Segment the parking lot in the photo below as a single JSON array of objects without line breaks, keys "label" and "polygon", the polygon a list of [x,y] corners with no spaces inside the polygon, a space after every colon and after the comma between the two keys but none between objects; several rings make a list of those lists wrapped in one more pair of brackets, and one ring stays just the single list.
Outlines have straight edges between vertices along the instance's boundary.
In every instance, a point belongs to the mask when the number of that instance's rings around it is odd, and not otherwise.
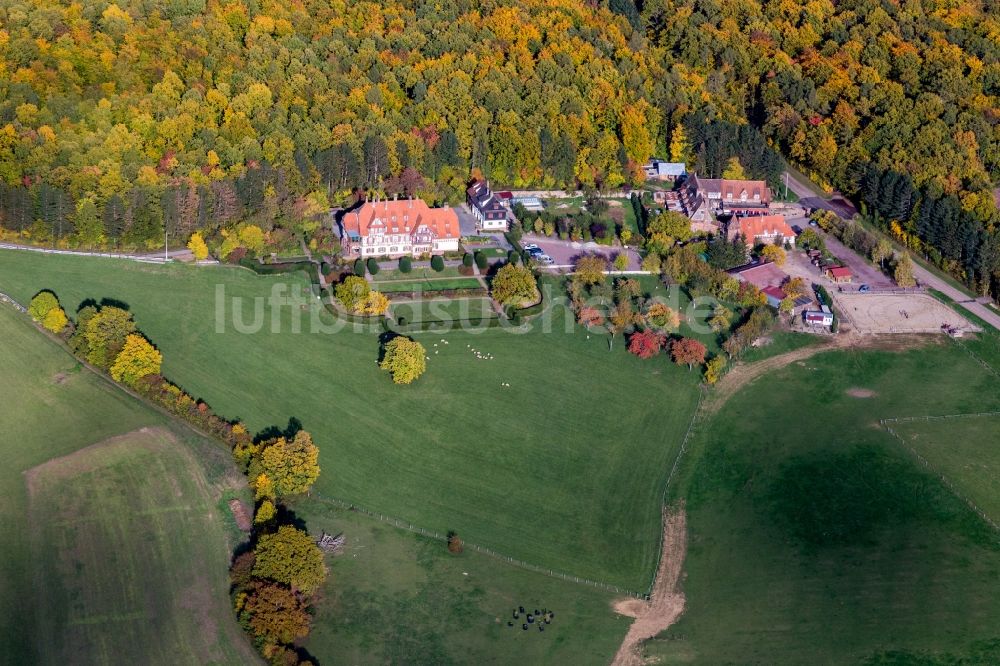
[{"label": "parking lot", "polygon": [[636,250],[631,248],[611,247],[591,242],[581,242],[567,241],[531,234],[525,234],[521,242],[522,246],[530,244],[535,244],[546,254],[554,260],[550,267],[555,268],[568,268],[572,267],[576,258],[585,254],[601,254],[611,261],[620,253],[625,252],[629,258],[628,271],[636,271],[641,270],[641,260]]}]

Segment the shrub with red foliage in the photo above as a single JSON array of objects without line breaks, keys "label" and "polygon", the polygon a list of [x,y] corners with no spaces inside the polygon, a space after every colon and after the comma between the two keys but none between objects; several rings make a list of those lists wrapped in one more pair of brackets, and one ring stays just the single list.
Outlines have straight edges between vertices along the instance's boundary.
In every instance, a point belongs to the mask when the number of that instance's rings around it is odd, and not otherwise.
[{"label": "shrub with red foliage", "polygon": [[629,343],[628,348],[629,352],[643,359],[648,359],[657,355],[665,344],[666,338],[661,334],[650,330],[634,332],[629,339]]}]

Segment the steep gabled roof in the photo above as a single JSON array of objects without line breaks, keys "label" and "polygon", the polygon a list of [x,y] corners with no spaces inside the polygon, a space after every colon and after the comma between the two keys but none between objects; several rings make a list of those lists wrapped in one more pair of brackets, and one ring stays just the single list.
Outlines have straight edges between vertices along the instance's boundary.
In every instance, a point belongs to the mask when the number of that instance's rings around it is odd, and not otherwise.
[{"label": "steep gabled roof", "polygon": [[783,215],[762,215],[760,216],[751,216],[738,218],[735,222],[736,229],[746,237],[747,242],[752,244],[755,238],[762,237],[772,237],[780,234],[784,238],[794,238],[795,234],[786,222]]},{"label": "steep gabled roof", "polygon": [[438,238],[458,238],[460,234],[457,214],[450,208],[430,208],[422,199],[407,199],[405,200],[367,202],[359,208],[346,214],[343,219],[344,230],[350,235],[365,237],[369,236],[372,227],[378,228],[382,233],[411,235],[424,225]]},{"label": "steep gabled roof", "polygon": [[723,202],[740,202],[744,201],[748,203],[752,202],[756,204],[768,204],[770,201],[770,192],[765,181],[743,180],[727,180],[723,179],[720,188]]}]

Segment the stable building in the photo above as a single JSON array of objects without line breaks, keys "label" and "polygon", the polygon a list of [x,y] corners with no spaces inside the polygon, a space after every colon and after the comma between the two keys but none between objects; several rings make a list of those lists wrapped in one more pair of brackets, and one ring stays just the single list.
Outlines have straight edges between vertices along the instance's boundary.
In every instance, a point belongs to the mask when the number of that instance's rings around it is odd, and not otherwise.
[{"label": "stable building", "polygon": [[832,281],[837,284],[846,284],[852,282],[853,276],[849,268],[842,266],[834,266],[826,269],[826,276]]}]

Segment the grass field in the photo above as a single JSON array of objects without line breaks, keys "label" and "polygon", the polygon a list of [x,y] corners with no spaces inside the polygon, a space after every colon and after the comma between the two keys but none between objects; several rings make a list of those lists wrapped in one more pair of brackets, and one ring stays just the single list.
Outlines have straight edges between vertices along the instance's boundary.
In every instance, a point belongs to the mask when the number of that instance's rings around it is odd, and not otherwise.
[{"label": "grass field", "polygon": [[[265,299],[276,284],[303,284],[299,277],[264,277],[225,267],[158,266],[111,260],[5,252],[0,253],[0,289],[26,302],[40,288],[53,288],[71,312],[83,299],[111,297],[129,304],[140,326],[164,352],[164,374],[226,416],[244,418],[254,431],[298,417],[321,448],[318,493],[345,499],[437,531],[457,530],[466,540],[545,567],[645,591],[653,570],[660,534],[659,498],[670,466],[697,400],[698,374],[672,365],[665,357],[646,363],[628,354],[620,339],[611,353],[603,336],[588,336],[558,320],[549,334],[537,329],[520,335],[497,329],[476,333],[448,333],[449,346],[424,340],[430,354],[427,373],[413,386],[398,387],[377,367],[378,337],[344,331],[334,334],[309,333],[309,316],[326,317],[317,302],[280,308],[278,332],[271,332],[271,307],[262,302],[263,330],[241,335],[232,324],[232,296],[242,297],[245,312],[255,298]],[[216,311],[217,289],[225,289],[227,308]],[[302,334],[293,333],[290,319],[303,314]],[[472,347],[493,359],[479,359]],[[216,333],[217,315],[225,333]]]},{"label": "grass field", "polygon": [[[580,664],[606,665],[628,627],[628,620],[611,612],[611,593],[533,573],[470,550],[458,556],[449,554],[444,543],[392,527],[357,513],[332,508],[318,501],[300,501],[294,506],[297,515],[304,517],[312,529],[348,535],[343,553],[330,559],[330,574],[308,646],[321,664]],[[557,615],[542,633],[532,624],[529,631],[523,631],[524,614],[513,628],[507,626],[514,608],[553,610]]]},{"label": "grass field", "polygon": [[989,416],[977,416],[940,420],[916,420],[888,424],[904,442],[927,461],[935,472],[942,474],[954,485],[959,493],[976,504],[996,523],[1000,525],[1000,414]]},{"label": "grass field", "polygon": [[[0,524],[5,528],[0,565],[0,663],[39,663],[39,648],[54,649],[74,631],[69,622],[84,617],[67,607],[65,616],[48,617],[52,633],[43,636],[33,629],[36,616],[49,611],[34,605],[41,598],[46,599],[56,580],[39,581],[46,594],[40,598],[36,564],[56,561],[70,554],[54,544],[32,554],[31,529],[58,532],[61,539],[74,538],[92,527],[94,518],[107,527],[134,528],[136,518],[120,507],[129,496],[90,497],[86,508],[68,500],[60,509],[82,518],[78,524],[64,524],[55,516],[30,518],[24,472],[99,442],[146,426],[166,427],[164,418],[98,377],[81,369],[75,361],[6,305],[0,309],[0,365],[4,370],[4,381],[0,383],[0,423],[5,435],[0,447],[5,464],[0,469],[0,486],[5,500],[0,504]],[[201,505],[204,514],[198,534],[199,547],[169,561],[165,571],[146,566],[140,557],[148,553],[173,554],[172,533],[143,533],[147,540],[116,556],[137,558],[130,569],[120,569],[121,588],[137,595],[148,593],[147,617],[182,631],[208,611],[215,623],[198,626],[196,635],[172,634],[191,651],[179,650],[170,656],[174,663],[202,663],[207,653],[195,650],[202,642],[216,640],[217,662],[244,663],[251,657],[229,609],[226,569],[233,541],[219,530],[221,508]],[[177,446],[194,450],[217,496],[233,469],[226,451],[185,431],[175,433],[183,442]],[[83,577],[78,581],[88,617],[137,611],[135,604],[120,605],[121,599],[100,595],[92,583],[107,583]],[[166,662],[155,654],[146,653],[144,643],[130,643],[116,659],[139,663]],[[196,579],[202,584],[198,597],[185,601],[173,596],[156,596],[174,586],[190,585]],[[104,640],[117,641],[134,623],[100,623]],[[111,561],[116,552],[99,550],[107,544],[94,544],[90,556]],[[174,467],[169,456],[161,462],[179,479],[191,466]],[[115,512],[86,518],[88,509]],[[107,488],[103,483],[76,490],[92,492],[94,487]],[[103,663],[96,657],[87,663]],[[127,494],[128,487],[115,490]]]},{"label": "grass field", "polygon": [[84,655],[87,663],[114,664],[131,654],[134,661],[149,664],[237,663],[251,657],[248,645],[232,618],[224,583],[229,549],[221,538],[204,538],[225,532],[215,489],[190,451],[165,429],[144,428],[49,461],[26,472],[30,504],[29,508],[37,624],[35,634],[41,663],[70,664]]},{"label": "grass field", "polygon": [[[897,664],[996,663],[1000,634],[1000,599],[994,592],[1000,576],[1000,541],[996,533],[878,424],[879,417],[915,413],[944,414],[1000,408],[997,379],[951,342],[941,339],[924,348],[901,352],[852,351],[820,354],[758,379],[698,426],[671,496],[687,498],[689,546],[684,584],[688,607],[679,621],[646,649],[665,663],[874,663]],[[964,453],[979,459],[987,442],[965,445]]]}]

